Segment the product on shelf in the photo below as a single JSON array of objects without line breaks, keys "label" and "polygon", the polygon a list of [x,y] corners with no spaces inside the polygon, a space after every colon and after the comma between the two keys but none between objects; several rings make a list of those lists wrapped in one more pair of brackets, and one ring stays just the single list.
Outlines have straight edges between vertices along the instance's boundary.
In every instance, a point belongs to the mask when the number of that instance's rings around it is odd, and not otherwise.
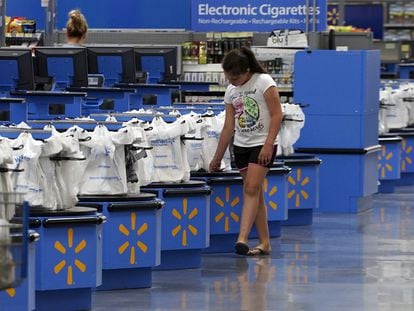
[{"label": "product on shelf", "polygon": [[35,33],[36,31],[36,21],[34,20],[29,20],[24,17],[17,17],[9,18],[11,17],[6,17],[6,32],[9,33]]}]

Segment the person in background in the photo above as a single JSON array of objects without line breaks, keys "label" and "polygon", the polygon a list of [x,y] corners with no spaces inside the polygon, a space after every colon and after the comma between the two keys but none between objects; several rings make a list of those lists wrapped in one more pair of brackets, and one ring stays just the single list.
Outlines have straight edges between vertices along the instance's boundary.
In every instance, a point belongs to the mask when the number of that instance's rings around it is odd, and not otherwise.
[{"label": "person in background", "polygon": [[67,41],[66,45],[81,46],[85,42],[88,29],[88,25],[85,17],[79,9],[73,9],[68,14],[68,20],[66,24],[66,33]]},{"label": "person in background", "polygon": [[[242,255],[269,255],[271,250],[266,207],[264,202],[263,183],[269,169],[273,164],[277,148],[277,137],[282,121],[282,110],[276,83],[260,64],[251,50],[245,47],[228,51],[223,59],[222,66],[225,75],[230,84],[226,89],[224,98],[226,115],[224,124],[214,156],[209,166],[210,171],[218,171],[224,154],[234,135],[233,147],[234,151],[235,163],[243,179],[243,205],[238,239],[235,245],[235,253]],[[259,238],[259,244],[249,249],[248,239],[253,223],[255,223]]]}]

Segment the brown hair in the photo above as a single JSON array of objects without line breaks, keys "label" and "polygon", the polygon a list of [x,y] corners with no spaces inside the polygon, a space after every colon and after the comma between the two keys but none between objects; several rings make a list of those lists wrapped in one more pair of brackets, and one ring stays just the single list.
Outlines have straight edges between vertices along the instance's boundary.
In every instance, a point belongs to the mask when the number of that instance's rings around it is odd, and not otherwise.
[{"label": "brown hair", "polygon": [[71,10],[68,14],[68,20],[66,24],[66,31],[68,38],[79,38],[79,39],[83,38],[86,34],[88,29],[88,25],[85,17],[78,8],[73,10]]},{"label": "brown hair", "polygon": [[266,73],[266,71],[260,64],[257,60],[253,52],[249,48],[245,47],[241,47],[241,48],[230,50],[224,57],[222,61],[222,67],[225,72],[229,72],[236,75],[242,74],[247,72],[256,73]]}]

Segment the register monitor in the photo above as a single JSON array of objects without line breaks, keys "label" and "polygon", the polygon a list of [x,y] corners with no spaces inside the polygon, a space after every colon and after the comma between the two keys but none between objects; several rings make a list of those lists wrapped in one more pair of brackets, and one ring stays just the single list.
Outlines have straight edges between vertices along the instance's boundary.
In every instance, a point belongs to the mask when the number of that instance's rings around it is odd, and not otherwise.
[{"label": "register monitor", "polygon": [[2,93],[8,92],[11,90],[34,90],[34,76],[32,54],[30,49],[1,48],[0,49],[0,87],[2,96],[6,96]]},{"label": "register monitor", "polygon": [[[86,87],[88,84],[87,59],[86,49],[82,47],[37,47],[35,50],[35,68],[36,82],[43,84],[42,90],[64,90],[68,87]],[[48,85],[48,79],[54,82],[54,85],[50,87]]]},{"label": "register monitor", "polygon": [[397,41],[374,41],[373,44],[373,48],[376,49],[380,50],[381,56],[380,55],[381,63],[384,64],[389,64],[391,63],[396,64],[400,63],[401,59],[401,42]]},{"label": "register monitor", "polygon": [[154,45],[148,46],[135,46],[135,63],[137,72],[148,72],[148,82],[155,83],[166,81],[175,81],[181,73],[181,65],[182,59],[181,50],[181,46],[170,45],[170,46]]},{"label": "register monitor", "polygon": [[88,73],[94,75],[101,74],[104,78],[104,86],[110,87],[117,83],[135,83],[135,72],[134,51],[133,47],[123,46],[87,46],[88,64]]}]

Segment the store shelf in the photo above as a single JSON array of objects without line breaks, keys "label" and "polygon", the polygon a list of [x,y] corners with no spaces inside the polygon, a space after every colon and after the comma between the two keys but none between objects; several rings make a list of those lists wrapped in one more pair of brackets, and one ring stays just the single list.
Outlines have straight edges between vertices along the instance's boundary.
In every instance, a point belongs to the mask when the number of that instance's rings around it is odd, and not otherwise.
[{"label": "store shelf", "polygon": [[384,28],[390,28],[401,29],[414,28],[414,24],[413,23],[409,24],[397,24],[387,23],[389,24],[384,24]]},{"label": "store shelf", "polygon": [[6,43],[7,46],[18,45],[39,45],[39,44],[43,39],[43,37],[42,33],[6,33],[5,37]]}]

